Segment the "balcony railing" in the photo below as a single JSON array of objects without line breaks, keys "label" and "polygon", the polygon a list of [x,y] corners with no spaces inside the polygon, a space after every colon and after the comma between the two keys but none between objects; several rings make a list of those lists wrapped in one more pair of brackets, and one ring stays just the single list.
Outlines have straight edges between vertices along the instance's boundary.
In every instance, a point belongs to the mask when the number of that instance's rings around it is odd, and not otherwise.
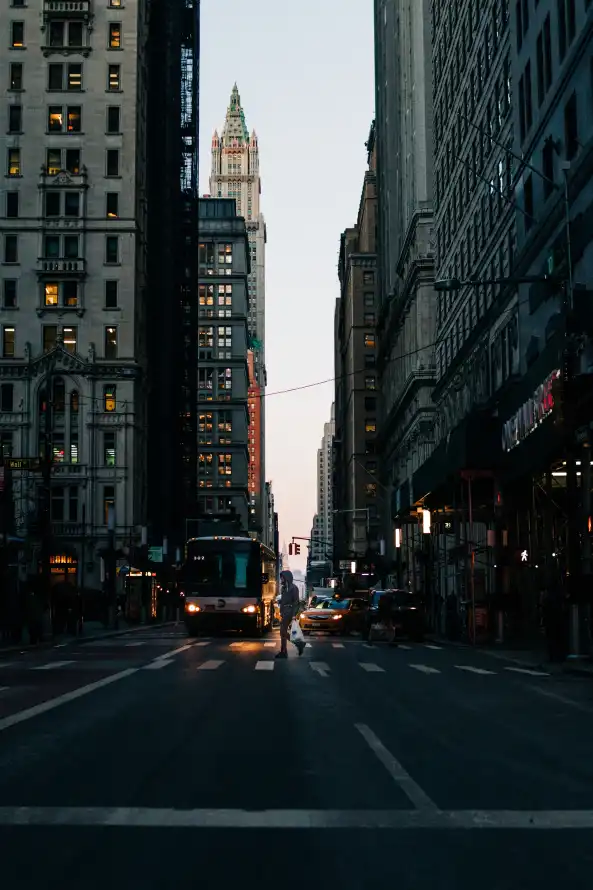
[{"label": "balcony railing", "polygon": [[44,14],[49,17],[65,17],[72,18],[81,17],[88,18],[90,14],[90,10],[91,0],[44,0],[43,9]]},{"label": "balcony railing", "polygon": [[86,260],[81,258],[75,259],[53,259],[39,258],[37,264],[37,271],[41,274],[53,274],[82,275],[86,273]]},{"label": "balcony railing", "polygon": [[82,523],[65,521],[52,521],[51,526],[53,536],[60,538],[78,538],[83,536],[85,528]]}]

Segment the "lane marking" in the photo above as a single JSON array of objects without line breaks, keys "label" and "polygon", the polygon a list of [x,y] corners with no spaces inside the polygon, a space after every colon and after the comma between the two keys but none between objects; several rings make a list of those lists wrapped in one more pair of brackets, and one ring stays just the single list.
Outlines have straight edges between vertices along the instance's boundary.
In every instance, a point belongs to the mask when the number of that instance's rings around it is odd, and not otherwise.
[{"label": "lane marking", "polygon": [[384,668],[383,668],[376,664],[372,663],[359,663],[359,666],[364,670],[368,672],[385,672]]},{"label": "lane marking", "polygon": [[0,693],[7,691],[11,688],[7,686],[0,686]]},{"label": "lane marking", "polygon": [[140,642],[128,642],[124,644],[125,649],[126,648],[135,648],[144,646],[146,644],[145,640]]},{"label": "lane marking", "polygon": [[345,647],[346,646],[342,643],[338,643],[334,642],[332,644],[332,648],[337,649],[344,649]]},{"label": "lane marking", "polygon": [[264,647],[267,648],[276,648],[279,642],[275,641],[268,641],[264,643]]},{"label": "lane marking", "polygon": [[224,664],[224,661],[220,660],[208,660],[198,666],[197,670],[215,670]]},{"label": "lane marking", "polygon": [[584,703],[573,700],[544,688],[537,686],[525,684],[523,688],[530,691],[559,702],[567,706],[573,707],[585,713],[589,714],[593,713],[593,709]]},{"label": "lane marking", "polygon": [[481,675],[495,675],[496,672],[467,665],[455,665],[456,669],[473,673]]},{"label": "lane marking", "polygon": [[428,649],[441,651],[443,647],[433,644],[424,644],[424,648]]},{"label": "lane marking", "polygon": [[261,660],[256,663],[255,668],[256,671],[273,671],[275,666],[275,662],[270,660]]},{"label": "lane marking", "polygon": [[411,829],[440,830],[580,830],[593,828],[593,810],[575,811],[542,811],[466,810],[453,811],[427,810],[256,810],[222,809],[184,810],[148,808],[68,807],[0,807],[0,826],[73,826],[168,829],[167,828],[315,830],[323,829],[366,830],[391,829],[407,831]]},{"label": "lane marking", "polygon": [[55,649],[63,648],[68,645],[66,643],[62,643],[60,644],[56,644],[52,647]]},{"label": "lane marking", "polygon": [[240,641],[238,642],[234,642],[230,643],[230,648],[237,648],[241,647],[245,644],[244,641]]},{"label": "lane marking", "polygon": [[312,644],[308,642],[305,644],[305,648],[312,648]]},{"label": "lane marking", "polygon": [[328,677],[330,672],[330,668],[326,663],[322,662],[310,662],[310,666],[312,670],[318,674],[323,677]]},{"label": "lane marking", "polygon": [[418,810],[426,812],[438,812],[438,807],[409,774],[394,756],[383,744],[373,731],[365,724],[355,724],[356,728],[378,759],[411,802]]},{"label": "lane marking", "polygon": [[368,643],[363,643],[362,646],[362,648],[369,649],[374,649],[376,648]]},{"label": "lane marking", "polygon": [[187,644],[176,649],[170,651],[164,655],[158,658],[169,658],[177,654],[181,653],[190,649],[194,647],[195,643],[191,643]]},{"label": "lane marking", "polygon": [[412,651],[413,647],[409,645],[401,644],[398,643],[396,647],[406,651]]},{"label": "lane marking", "polygon": [[57,669],[71,665],[76,663],[72,659],[67,661],[61,661],[51,662],[45,665],[32,667],[31,669],[39,671],[44,670],[50,670]]},{"label": "lane marking", "polygon": [[409,664],[409,667],[424,673],[427,674],[438,674],[442,672],[437,669],[423,664]]},{"label": "lane marking", "polygon": [[551,675],[547,672],[544,672],[525,668],[515,667],[505,667],[505,670],[512,672],[534,676],[544,676],[548,677]]},{"label": "lane marking", "polygon": [[3,668],[5,668],[13,666],[17,664],[16,662],[2,662],[4,663],[0,663],[0,669]]},{"label": "lane marking", "polygon": [[205,647],[209,645],[210,643],[210,641],[202,641],[195,643],[195,646],[198,647]]},{"label": "lane marking", "polygon": [[82,697],[134,674],[138,672],[139,668],[130,668],[67,693],[4,718],[0,719],[0,731],[21,723],[54,709],[62,705]]},{"label": "lane marking", "polygon": [[156,659],[152,662],[146,665],[144,665],[142,669],[147,670],[158,670],[166,667],[173,663],[173,661],[160,658],[161,659]]}]

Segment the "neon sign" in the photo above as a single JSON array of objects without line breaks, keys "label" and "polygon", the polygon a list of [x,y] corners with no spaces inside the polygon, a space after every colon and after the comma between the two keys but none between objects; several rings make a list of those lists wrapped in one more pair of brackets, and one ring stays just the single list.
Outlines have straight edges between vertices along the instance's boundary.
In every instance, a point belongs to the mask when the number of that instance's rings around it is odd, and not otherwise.
[{"label": "neon sign", "polygon": [[504,451],[509,452],[530,435],[552,412],[554,407],[553,384],[561,375],[560,370],[555,370],[546,379],[536,390],[531,398],[504,424],[502,434],[502,446]]}]

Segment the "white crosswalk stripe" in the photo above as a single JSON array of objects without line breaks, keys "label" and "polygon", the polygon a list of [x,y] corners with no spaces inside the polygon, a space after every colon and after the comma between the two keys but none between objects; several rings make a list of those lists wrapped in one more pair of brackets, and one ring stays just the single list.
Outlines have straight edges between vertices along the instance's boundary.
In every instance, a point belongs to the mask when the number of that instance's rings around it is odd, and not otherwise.
[{"label": "white crosswalk stripe", "polygon": [[496,672],[479,668],[467,665],[455,665],[456,669],[481,675],[494,675]]},{"label": "white crosswalk stripe", "polygon": [[399,648],[406,651],[410,651],[412,650],[412,646],[407,645],[398,643],[397,646]]},{"label": "white crosswalk stripe", "polygon": [[505,667],[505,670],[522,674],[534,676],[550,676],[549,672],[545,672],[536,670],[517,667]]},{"label": "white crosswalk stripe", "polygon": [[76,662],[69,660],[67,661],[61,661],[51,662],[47,664],[35,667],[32,669],[41,671],[42,670],[46,671],[50,670],[57,669],[71,665]]},{"label": "white crosswalk stripe", "polygon": [[0,686],[0,693],[7,691],[8,691],[10,687],[6,686]]},{"label": "white crosswalk stripe", "polygon": [[333,644],[332,642],[332,648],[337,649],[344,649],[345,647],[343,643],[338,643],[334,642]]},{"label": "white crosswalk stripe", "polygon": [[275,641],[268,641],[264,643],[264,647],[267,648],[276,648],[279,642]]},{"label": "white crosswalk stripe", "polygon": [[221,660],[209,660],[198,666],[197,670],[205,670],[209,671],[219,669],[225,662]]},{"label": "white crosswalk stripe", "polygon": [[256,663],[255,668],[256,671],[270,671],[274,670],[275,662],[270,660],[264,660],[266,661],[261,660]]},{"label": "white crosswalk stripe", "polygon": [[209,645],[210,645],[210,641],[200,641],[195,644],[196,647],[205,647]]},{"label": "white crosswalk stripe", "polygon": [[441,651],[442,647],[437,645],[431,644],[424,644],[424,648],[434,650]]},{"label": "white crosswalk stripe", "polygon": [[364,670],[370,673],[373,672],[385,672],[384,668],[376,664],[372,663],[359,663],[360,667]]},{"label": "white crosswalk stripe", "polygon": [[310,662],[310,666],[312,670],[321,676],[326,677],[330,674],[330,669],[328,664],[323,662]]},{"label": "white crosswalk stripe", "polygon": [[426,674],[438,674],[442,672],[427,665],[422,664],[410,664],[409,667],[419,671]]},{"label": "white crosswalk stripe", "polygon": [[173,661],[169,659],[160,658],[148,664],[143,666],[143,669],[150,670],[159,670],[173,663]]}]

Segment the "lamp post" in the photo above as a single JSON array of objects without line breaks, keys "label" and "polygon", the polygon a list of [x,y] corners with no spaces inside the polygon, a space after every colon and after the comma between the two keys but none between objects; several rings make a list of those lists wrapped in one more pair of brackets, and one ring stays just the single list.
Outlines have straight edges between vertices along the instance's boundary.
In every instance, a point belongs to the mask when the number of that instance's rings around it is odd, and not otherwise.
[{"label": "lamp post", "polygon": [[54,634],[54,605],[52,596],[51,573],[52,540],[51,495],[52,468],[53,458],[53,392],[55,365],[53,360],[46,374],[46,396],[44,418],[44,450],[42,464],[42,493],[40,533],[41,537],[41,559],[42,591],[49,609],[50,631],[52,638]]}]

